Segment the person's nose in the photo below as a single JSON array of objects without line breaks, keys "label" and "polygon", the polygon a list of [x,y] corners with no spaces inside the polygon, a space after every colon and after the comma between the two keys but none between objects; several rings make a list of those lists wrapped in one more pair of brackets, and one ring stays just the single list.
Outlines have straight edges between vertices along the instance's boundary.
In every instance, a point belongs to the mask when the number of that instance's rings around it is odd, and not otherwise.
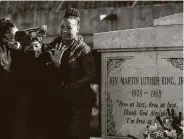
[{"label": "person's nose", "polygon": [[67,33],[67,29],[63,28],[63,33]]}]

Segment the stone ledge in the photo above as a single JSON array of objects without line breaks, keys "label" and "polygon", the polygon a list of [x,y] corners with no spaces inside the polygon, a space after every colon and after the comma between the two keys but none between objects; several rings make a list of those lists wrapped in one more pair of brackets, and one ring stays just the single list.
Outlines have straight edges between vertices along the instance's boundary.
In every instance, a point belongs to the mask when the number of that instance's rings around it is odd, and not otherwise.
[{"label": "stone ledge", "polygon": [[183,13],[177,13],[179,14],[175,14],[173,15],[167,16],[160,18],[154,20],[153,22],[153,26],[157,26],[170,25],[182,25],[183,23]]},{"label": "stone ledge", "polygon": [[94,44],[93,49],[112,49],[131,48],[143,48],[162,47],[174,47],[183,46],[183,26],[181,25],[178,25],[174,26],[170,26],[154,27],[142,28],[123,30],[115,31],[99,33],[95,33],[93,36],[93,42]]}]

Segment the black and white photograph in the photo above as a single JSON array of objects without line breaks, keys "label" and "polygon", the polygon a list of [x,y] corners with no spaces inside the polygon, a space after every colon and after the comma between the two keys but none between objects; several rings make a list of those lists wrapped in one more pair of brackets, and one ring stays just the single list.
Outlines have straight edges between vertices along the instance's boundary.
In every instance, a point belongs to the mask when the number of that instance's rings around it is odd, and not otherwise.
[{"label": "black and white photograph", "polygon": [[183,88],[184,83],[183,70],[183,1],[159,0],[152,1],[136,0],[122,1],[112,0],[107,1],[99,0],[88,1],[86,0],[39,0],[24,0],[16,1],[0,0],[0,139],[184,139]]}]

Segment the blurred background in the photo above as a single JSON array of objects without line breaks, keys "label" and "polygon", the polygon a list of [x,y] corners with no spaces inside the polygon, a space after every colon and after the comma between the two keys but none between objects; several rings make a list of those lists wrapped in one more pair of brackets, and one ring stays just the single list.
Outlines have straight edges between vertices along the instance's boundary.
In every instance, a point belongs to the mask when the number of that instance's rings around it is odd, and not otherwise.
[{"label": "blurred background", "polygon": [[[19,29],[20,30],[33,27],[37,27],[43,25],[43,24],[47,25],[48,29],[47,38],[46,36],[43,40],[44,43],[48,43],[52,41],[59,33],[60,23],[66,9],[71,7],[79,9],[81,16],[81,27],[80,34],[84,36],[84,40],[89,46],[93,47],[93,33],[105,32],[119,30],[123,30],[128,29],[149,27],[153,26],[153,20],[161,17],[183,12],[183,1],[141,1],[133,0],[131,1],[0,1],[0,18],[7,17],[14,21]],[[97,97],[97,102],[93,109],[91,123],[91,136],[101,137],[100,110],[100,74],[98,75],[99,79],[95,87],[95,84],[93,87]],[[96,54],[96,61],[100,61],[100,55]],[[100,62],[97,62],[97,66],[100,73]]]},{"label": "blurred background", "polygon": [[65,9],[71,7],[79,9],[81,14],[81,28],[80,33],[84,36],[85,42],[92,46],[93,44],[93,33],[127,29],[148,27],[152,26],[154,19],[165,16],[177,13],[183,12],[183,1],[133,1],[0,1],[0,18],[7,17],[11,18],[15,22],[19,29],[23,29],[31,27],[39,26],[45,24],[48,26],[48,31],[47,35],[48,37],[44,42],[50,42],[53,38],[59,34],[60,22],[64,14]]}]

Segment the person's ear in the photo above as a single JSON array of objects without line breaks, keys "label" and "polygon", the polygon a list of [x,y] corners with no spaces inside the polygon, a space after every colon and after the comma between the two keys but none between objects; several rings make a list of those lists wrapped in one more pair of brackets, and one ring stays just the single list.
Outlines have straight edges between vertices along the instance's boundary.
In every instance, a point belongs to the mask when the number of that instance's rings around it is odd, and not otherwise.
[{"label": "person's ear", "polygon": [[78,33],[80,29],[80,25],[78,25],[77,28],[77,33]]}]

